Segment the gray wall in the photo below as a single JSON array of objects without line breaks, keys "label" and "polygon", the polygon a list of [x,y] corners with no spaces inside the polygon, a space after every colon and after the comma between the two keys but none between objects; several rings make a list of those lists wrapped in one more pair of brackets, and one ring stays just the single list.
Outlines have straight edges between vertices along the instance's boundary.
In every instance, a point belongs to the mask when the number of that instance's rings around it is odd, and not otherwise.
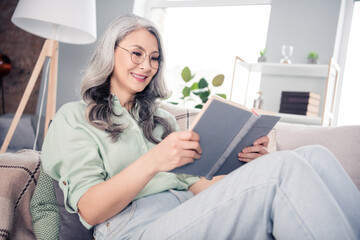
[{"label": "gray wall", "polygon": [[306,63],[309,51],[317,51],[319,55],[319,64],[329,64],[329,58],[333,55],[338,19],[342,0],[272,0],[271,6],[271,11],[266,47],[267,51],[266,55],[269,62],[279,62],[282,57],[281,50],[281,45],[291,45],[295,48],[291,60],[295,63]]},{"label": "gray wall", "polygon": [[[76,45],[60,43],[59,48],[58,80],[57,91],[57,109],[67,102],[81,99],[80,92],[80,83],[82,71],[86,66],[89,59],[95,47],[95,43],[87,45]],[[134,0],[124,0],[120,1],[116,0],[96,0],[97,28],[97,38],[99,39],[106,28],[113,19],[120,15],[132,12]],[[45,115],[46,106],[43,107],[43,115]],[[38,104],[38,112],[39,108],[40,104]],[[39,97],[39,103],[41,98]]]},{"label": "gray wall", "polygon": [[[282,57],[281,52],[282,45],[291,45],[295,48],[291,59],[292,63],[307,64],[307,56],[310,51],[316,51],[319,55],[319,64],[329,64],[329,60],[333,55],[341,3],[341,0],[272,0],[272,3],[266,47],[267,62],[272,62],[279,63]],[[263,108],[271,111],[278,112],[280,107],[281,91],[311,91],[320,94],[321,98],[321,102],[319,114],[322,114],[322,106],[325,95],[326,83],[326,78],[311,78],[280,76],[271,76],[263,75],[261,82],[260,89],[263,93]]]},{"label": "gray wall", "polygon": [[[70,101],[81,99],[80,93],[80,89],[81,72],[85,67],[95,47],[95,43],[90,45],[80,45],[60,44],[59,51],[59,64],[58,85],[57,108]],[[117,1],[119,0],[97,0],[96,4],[97,10],[97,35],[99,40],[108,25],[113,19],[120,15],[127,13],[131,13],[133,8],[133,0]]]}]

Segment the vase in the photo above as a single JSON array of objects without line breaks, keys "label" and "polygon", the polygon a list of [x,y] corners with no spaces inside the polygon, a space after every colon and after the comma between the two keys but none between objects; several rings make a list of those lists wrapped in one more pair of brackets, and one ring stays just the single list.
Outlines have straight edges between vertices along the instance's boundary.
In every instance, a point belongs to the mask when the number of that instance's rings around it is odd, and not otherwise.
[{"label": "vase", "polygon": [[308,58],[308,62],[307,60],[308,64],[317,64],[318,62],[318,60],[313,58]]},{"label": "vase", "polygon": [[258,62],[266,62],[266,60],[267,60],[265,56],[261,56],[258,58]]}]

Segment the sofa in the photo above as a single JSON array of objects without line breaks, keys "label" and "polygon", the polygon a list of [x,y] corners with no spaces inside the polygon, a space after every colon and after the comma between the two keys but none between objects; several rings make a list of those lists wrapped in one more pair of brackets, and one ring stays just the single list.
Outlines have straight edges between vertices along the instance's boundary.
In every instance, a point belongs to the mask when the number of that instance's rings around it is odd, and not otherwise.
[{"label": "sofa", "polygon": [[[39,118],[35,115],[27,114],[23,114],[20,119],[17,126],[11,141],[8,147],[7,152],[16,152],[23,149],[31,149],[35,148],[36,149],[40,149],[43,141],[44,129],[43,127],[39,127],[38,133],[38,137],[36,139],[37,127]],[[0,116],[0,142],[1,144],[5,138],[14,116],[15,115],[11,113],[7,113]],[[44,125],[45,117],[40,117],[40,126]],[[36,142],[35,146],[34,145],[35,140]]]},{"label": "sofa", "polygon": [[[41,152],[30,150],[22,150],[15,153],[6,153],[0,154],[0,180],[2,184],[0,192],[0,239],[44,239],[48,240],[55,239],[91,239],[91,232],[80,226],[77,215],[66,213],[63,206],[63,198],[58,190],[58,185],[44,173],[40,171]],[[279,122],[269,134],[270,141],[269,146],[270,151],[290,150],[304,145],[317,144],[323,145],[332,151],[360,191],[360,149],[358,145],[360,141],[360,125],[333,127],[323,127]],[[186,108],[165,103],[160,106],[173,114],[182,130],[187,130],[200,110]],[[31,214],[39,209],[44,213],[36,219],[31,218]],[[45,182],[49,185],[47,189],[39,188],[41,182]],[[36,190],[38,199],[31,198]],[[55,202],[55,206],[46,203],[48,201]]]}]

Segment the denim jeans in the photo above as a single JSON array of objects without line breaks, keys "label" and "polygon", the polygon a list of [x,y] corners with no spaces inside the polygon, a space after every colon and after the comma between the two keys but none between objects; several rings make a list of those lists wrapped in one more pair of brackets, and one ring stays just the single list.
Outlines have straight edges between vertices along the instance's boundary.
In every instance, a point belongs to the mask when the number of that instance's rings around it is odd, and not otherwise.
[{"label": "denim jeans", "polygon": [[188,240],[197,239],[217,240],[234,239],[284,239],[288,240],[299,239],[303,240],[310,239],[331,240],[360,239],[360,193],[333,155],[326,148],[319,146],[306,146],[293,151],[281,151],[263,156],[239,168],[212,186],[206,189],[195,196],[189,191],[169,191],[145,197],[134,201],[125,209],[107,221],[95,227],[94,236],[96,240],[109,239],[147,239],[151,240],[170,239]]}]

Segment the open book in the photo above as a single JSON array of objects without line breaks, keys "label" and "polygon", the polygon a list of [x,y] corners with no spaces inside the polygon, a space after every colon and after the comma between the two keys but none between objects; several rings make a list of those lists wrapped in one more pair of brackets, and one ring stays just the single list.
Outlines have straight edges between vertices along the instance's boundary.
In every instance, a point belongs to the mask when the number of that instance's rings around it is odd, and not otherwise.
[{"label": "open book", "polygon": [[252,146],[253,142],[259,138],[268,135],[280,118],[277,116],[256,114],[243,106],[216,96],[211,96],[188,130],[192,130],[200,135],[200,142],[203,152],[200,159],[195,159],[194,162],[177,168],[171,171],[174,173],[183,173],[198,176],[203,176],[211,180],[213,176],[227,174],[246,163],[238,160],[237,154],[247,147]]}]

